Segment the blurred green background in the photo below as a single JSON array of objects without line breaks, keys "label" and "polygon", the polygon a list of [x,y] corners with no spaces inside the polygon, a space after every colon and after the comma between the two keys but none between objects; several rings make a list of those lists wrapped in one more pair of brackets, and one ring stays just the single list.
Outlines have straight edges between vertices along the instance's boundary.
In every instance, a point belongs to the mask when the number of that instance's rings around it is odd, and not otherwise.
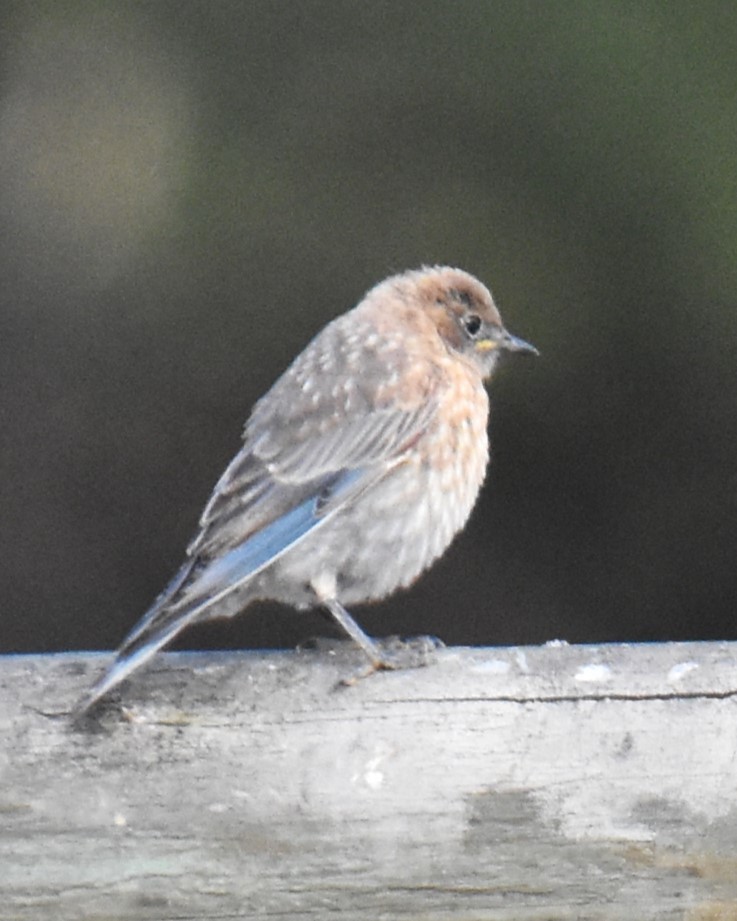
[{"label": "blurred green background", "polygon": [[[430,632],[457,643],[737,638],[737,6],[731,3],[493,2],[229,2],[152,2],[4,3],[0,12],[1,386],[0,641],[4,652],[116,646],[176,568],[213,484],[234,452],[249,408],[314,333],[390,272],[433,262],[459,264],[491,285],[509,328],[539,346],[541,359],[509,363],[493,387],[493,466],[473,519],[442,561],[409,592],[356,613],[372,634]],[[181,645],[291,645],[326,628],[319,616],[264,605],[235,622],[190,632]]]}]

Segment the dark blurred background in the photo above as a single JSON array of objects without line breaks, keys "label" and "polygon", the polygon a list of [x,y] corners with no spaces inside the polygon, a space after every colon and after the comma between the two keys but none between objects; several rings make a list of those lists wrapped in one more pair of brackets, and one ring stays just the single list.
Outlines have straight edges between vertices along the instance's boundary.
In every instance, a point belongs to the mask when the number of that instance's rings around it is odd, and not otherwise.
[{"label": "dark blurred background", "polygon": [[[0,322],[0,642],[3,652],[115,647],[177,567],[211,487],[234,452],[250,406],[326,321],[353,305],[370,285],[394,271],[436,261],[463,266],[490,284],[510,329],[538,345],[540,360],[510,362],[493,386],[494,464],[471,522],[442,561],[409,592],[356,613],[372,634],[433,632],[453,644],[737,638],[737,8],[733,3],[491,2],[218,2],[4,2],[0,16],[1,317]],[[264,605],[235,622],[189,632],[182,646],[288,646],[326,629],[321,617]]]}]

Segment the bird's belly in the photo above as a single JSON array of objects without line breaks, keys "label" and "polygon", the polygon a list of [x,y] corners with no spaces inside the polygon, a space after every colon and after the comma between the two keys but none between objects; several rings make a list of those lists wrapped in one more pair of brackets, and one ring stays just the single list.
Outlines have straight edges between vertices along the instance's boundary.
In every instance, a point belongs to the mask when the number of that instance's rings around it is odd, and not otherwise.
[{"label": "bird's belly", "polygon": [[397,589],[411,584],[446,548],[468,519],[484,477],[488,454],[486,432],[474,432],[473,451],[455,452],[450,464],[431,465],[418,457],[412,457],[389,473],[354,503],[341,510],[276,562],[268,575],[269,597],[302,606],[315,600],[310,585],[335,583],[336,597],[347,605],[384,598]]}]

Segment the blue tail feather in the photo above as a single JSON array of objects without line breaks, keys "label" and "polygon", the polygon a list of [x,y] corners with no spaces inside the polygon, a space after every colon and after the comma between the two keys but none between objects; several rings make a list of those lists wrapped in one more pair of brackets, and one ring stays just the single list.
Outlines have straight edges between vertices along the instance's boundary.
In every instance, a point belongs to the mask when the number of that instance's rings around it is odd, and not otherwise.
[{"label": "blue tail feather", "polygon": [[302,502],[253,534],[241,544],[198,569],[196,558],[186,562],[125,640],[110,668],[77,705],[76,712],[81,714],[146,661],[183,629],[201,616],[205,611],[274,562],[314,529],[330,518],[357,486],[361,488],[362,471],[350,470],[336,475]]}]

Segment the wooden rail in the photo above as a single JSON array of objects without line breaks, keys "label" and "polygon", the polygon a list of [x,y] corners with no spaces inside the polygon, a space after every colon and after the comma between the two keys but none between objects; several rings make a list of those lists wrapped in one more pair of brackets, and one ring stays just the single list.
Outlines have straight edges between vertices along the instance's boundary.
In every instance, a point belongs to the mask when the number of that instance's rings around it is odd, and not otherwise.
[{"label": "wooden rail", "polygon": [[345,686],[340,680],[360,674],[364,662],[346,643],[308,651],[166,654],[124,686],[116,702],[85,725],[72,725],[65,713],[108,659],[90,654],[0,657],[0,919],[16,921],[239,919],[463,921],[548,921],[553,919],[737,921],[737,644],[686,644],[441,650],[434,665],[410,671],[379,673]]}]

